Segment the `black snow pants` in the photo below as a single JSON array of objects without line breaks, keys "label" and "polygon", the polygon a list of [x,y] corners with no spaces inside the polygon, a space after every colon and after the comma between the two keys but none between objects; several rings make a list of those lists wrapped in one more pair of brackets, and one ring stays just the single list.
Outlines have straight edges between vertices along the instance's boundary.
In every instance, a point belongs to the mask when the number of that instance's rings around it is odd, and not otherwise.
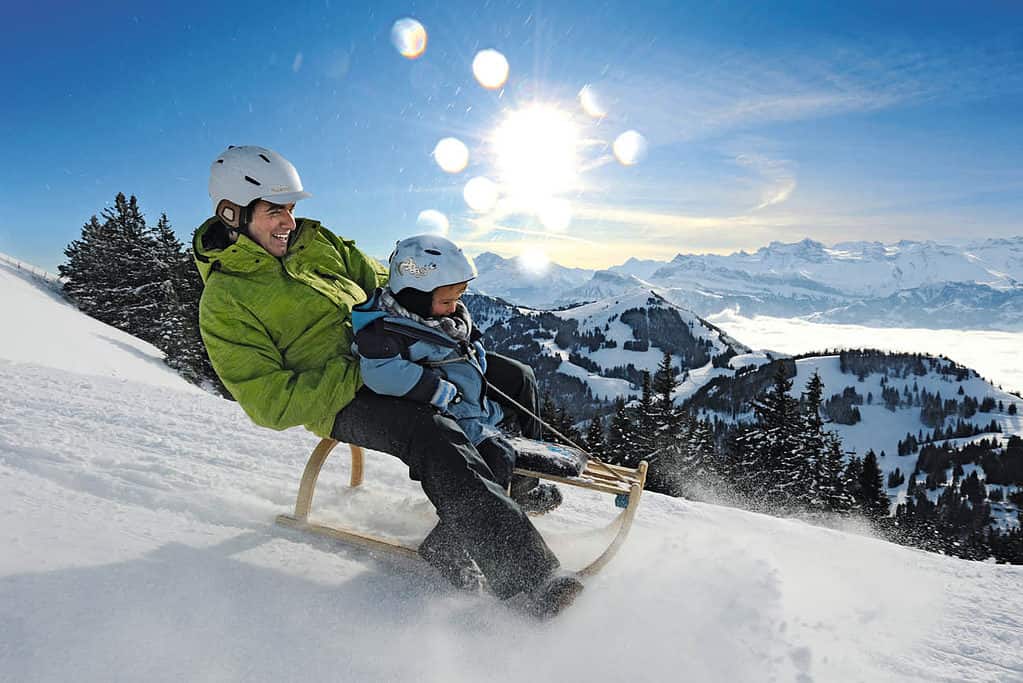
[{"label": "black snow pants", "polygon": [[[437,412],[429,405],[377,394],[364,387],[337,416],[332,433],[333,438],[397,456],[409,467],[410,478],[419,481],[441,520],[430,536],[463,547],[478,565],[495,596],[506,598],[539,586],[557,570],[559,562],[526,515],[495,480],[495,475],[454,419]],[[497,361],[508,375],[523,374],[513,364],[526,367],[509,360],[509,364]],[[502,389],[514,397],[523,389],[513,386]],[[527,384],[533,373],[529,371],[529,377],[520,377],[520,383]]]},{"label": "black snow pants", "polygon": [[[537,383],[533,371],[529,366],[511,358],[492,353],[487,353],[488,367],[485,375],[489,385],[495,386],[534,414],[539,415],[540,408]],[[523,437],[540,440],[541,436],[541,426],[538,420],[526,414],[493,391],[488,391],[488,397],[501,405],[506,415],[517,418]]]}]

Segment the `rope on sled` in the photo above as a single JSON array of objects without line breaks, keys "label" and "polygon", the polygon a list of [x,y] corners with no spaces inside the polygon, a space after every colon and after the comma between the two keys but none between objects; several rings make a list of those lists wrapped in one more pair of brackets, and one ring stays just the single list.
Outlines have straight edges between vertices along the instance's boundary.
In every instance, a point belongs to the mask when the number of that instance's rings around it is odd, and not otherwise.
[{"label": "rope on sled", "polygon": [[631,482],[624,477],[612,468],[564,435],[547,423],[540,417],[492,384],[488,384],[488,390],[492,390],[506,400],[522,411],[535,419],[543,426],[570,445],[587,455],[588,461],[596,463],[609,474],[620,481],[627,484]]}]

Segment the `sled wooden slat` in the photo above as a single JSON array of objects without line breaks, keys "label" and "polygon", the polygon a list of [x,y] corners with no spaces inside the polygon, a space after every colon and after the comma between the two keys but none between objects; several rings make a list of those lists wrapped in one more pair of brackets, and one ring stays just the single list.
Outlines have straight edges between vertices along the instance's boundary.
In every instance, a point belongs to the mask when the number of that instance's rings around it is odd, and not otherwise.
[{"label": "sled wooden slat", "polygon": [[[627,505],[612,523],[611,527],[617,527],[615,535],[606,549],[595,559],[575,573],[581,576],[594,575],[611,560],[623,544],[635,517],[647,475],[647,462],[642,460],[636,469],[613,465],[589,463],[579,477],[565,477],[519,468],[514,469],[517,474],[548,480],[567,485],[619,496],[627,496]],[[418,558],[416,548],[392,540],[353,530],[308,521],[315,488],[323,464],[338,442],[332,439],[322,439],[313,451],[304,469],[293,515],[279,515],[275,521],[283,526],[328,537],[365,548]],[[364,482],[364,449],[357,445],[350,445],[351,461],[350,487],[358,487]]]},{"label": "sled wooden slat", "polygon": [[520,475],[543,478],[558,483],[575,486],[612,494],[630,493],[631,487],[623,484],[600,481],[587,477],[585,472],[579,477],[564,477],[542,473],[530,470],[516,468],[515,472]]},{"label": "sled wooden slat", "polygon": [[392,553],[396,552],[418,559],[417,549],[388,539],[381,538],[366,534],[352,532],[342,529],[309,522],[305,520],[300,520],[290,515],[280,515],[277,519],[278,524],[292,528],[329,537],[366,548],[370,550],[380,550]]}]

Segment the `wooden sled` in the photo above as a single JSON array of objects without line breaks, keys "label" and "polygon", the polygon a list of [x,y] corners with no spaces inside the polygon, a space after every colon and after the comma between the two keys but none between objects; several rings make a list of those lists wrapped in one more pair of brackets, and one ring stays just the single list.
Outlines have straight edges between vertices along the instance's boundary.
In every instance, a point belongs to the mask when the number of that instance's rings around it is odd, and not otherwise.
[{"label": "wooden sled", "polygon": [[[647,461],[642,461],[636,469],[605,464],[595,459],[590,459],[579,476],[563,476],[516,467],[515,473],[549,480],[562,484],[606,493],[615,496],[616,504],[623,509],[610,526],[617,527],[614,537],[608,547],[595,559],[576,573],[581,576],[593,576],[610,561],[622,546],[635,518],[647,474]],[[418,559],[416,548],[391,540],[352,530],[315,523],[308,520],[318,477],[324,462],[338,442],[328,438],[320,441],[309,458],[302,477],[293,515],[279,515],[275,521],[283,526],[336,539],[370,549],[394,553]],[[350,483],[353,488],[361,485],[363,478],[364,450],[360,446],[350,445],[352,461]]]}]

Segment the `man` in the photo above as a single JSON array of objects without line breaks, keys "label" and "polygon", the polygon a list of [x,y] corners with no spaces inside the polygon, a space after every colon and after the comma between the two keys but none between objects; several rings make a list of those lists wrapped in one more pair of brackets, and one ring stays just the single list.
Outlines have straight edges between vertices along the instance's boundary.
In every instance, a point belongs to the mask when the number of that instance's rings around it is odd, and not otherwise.
[{"label": "man", "polygon": [[[192,241],[197,265],[205,284],[200,306],[200,329],[215,371],[254,423],[277,430],[302,425],[314,433],[399,456],[435,506],[440,522],[422,543],[419,554],[455,584],[470,588],[477,566],[493,593],[503,599],[525,592],[525,604],[539,617],[551,617],[573,601],[583,586],[574,578],[558,574],[559,563],[519,505],[507,495],[455,420],[430,406],[376,394],[362,387],[358,361],[349,353],[352,341],[351,310],[387,281],[387,269],[355,247],[354,242],[340,238],[312,219],[294,217],[295,202],[307,197],[295,167],[278,153],[258,146],[229,147],[212,163],[209,190],[215,215],[198,228]],[[516,382],[504,378],[506,392],[528,394],[532,375],[522,366]],[[508,360],[500,372],[510,376]]]}]

